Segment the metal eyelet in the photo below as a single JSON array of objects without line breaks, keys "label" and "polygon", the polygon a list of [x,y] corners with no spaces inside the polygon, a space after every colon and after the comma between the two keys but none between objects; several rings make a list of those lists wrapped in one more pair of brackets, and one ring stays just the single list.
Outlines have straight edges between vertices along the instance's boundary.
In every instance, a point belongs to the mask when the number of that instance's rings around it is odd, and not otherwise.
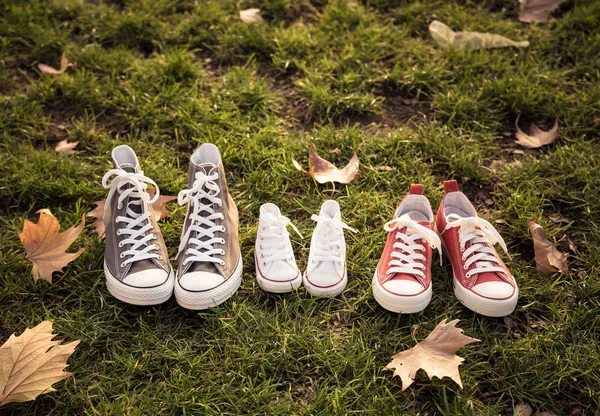
[{"label": "metal eyelet", "polygon": [[121,263],[120,267],[121,265],[121,269],[122,268],[126,267],[125,266],[124,262],[122,263]]},{"label": "metal eyelet", "polygon": [[469,267],[465,264],[463,267],[464,270],[467,270],[468,268]]},{"label": "metal eyelet", "polygon": [[156,244],[154,244],[154,247],[157,251],[159,248],[160,247]]},{"label": "metal eyelet", "polygon": [[155,233],[152,233],[151,235],[152,239],[157,239],[157,237]]},{"label": "metal eyelet", "polygon": [[158,258],[158,260],[163,260],[163,257],[159,255]]},{"label": "metal eyelet", "polygon": [[224,255],[225,253],[225,252],[222,248],[221,250],[221,255]]},{"label": "metal eyelet", "polygon": [[225,261],[221,260],[220,264],[223,266],[224,264],[225,266]]},{"label": "metal eyelet", "polygon": [[121,235],[120,229],[117,229],[116,233],[117,235]]},{"label": "metal eyelet", "polygon": [[121,248],[123,247],[123,242],[119,242],[118,247]]},{"label": "metal eyelet", "polygon": [[266,263],[266,262],[262,262],[262,264],[265,268],[267,264]]},{"label": "metal eyelet", "polygon": [[122,253],[118,256],[122,259],[125,257],[124,253]]},{"label": "metal eyelet", "polygon": [[221,226],[221,231],[224,232],[226,231],[225,226]]}]

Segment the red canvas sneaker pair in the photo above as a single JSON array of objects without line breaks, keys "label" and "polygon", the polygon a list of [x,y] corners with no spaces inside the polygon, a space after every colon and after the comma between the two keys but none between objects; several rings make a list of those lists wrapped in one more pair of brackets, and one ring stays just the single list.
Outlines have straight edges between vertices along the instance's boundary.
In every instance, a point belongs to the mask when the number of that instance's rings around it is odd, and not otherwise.
[{"label": "red canvas sneaker pair", "polygon": [[518,288],[514,279],[493,247],[498,242],[506,253],[507,249],[502,238],[490,223],[477,215],[476,210],[465,195],[458,190],[457,182],[452,180],[444,182],[445,195],[435,218],[429,202],[423,194],[423,185],[412,185],[409,194],[403,199],[394,216],[384,227],[388,234],[384,250],[373,279],[373,293],[378,303],[387,310],[400,313],[413,313],[421,311],[429,304],[432,294],[431,267],[433,249],[444,247],[452,265],[454,293],[461,303],[470,309],[485,316],[499,317],[508,315],[515,309],[518,298]]}]

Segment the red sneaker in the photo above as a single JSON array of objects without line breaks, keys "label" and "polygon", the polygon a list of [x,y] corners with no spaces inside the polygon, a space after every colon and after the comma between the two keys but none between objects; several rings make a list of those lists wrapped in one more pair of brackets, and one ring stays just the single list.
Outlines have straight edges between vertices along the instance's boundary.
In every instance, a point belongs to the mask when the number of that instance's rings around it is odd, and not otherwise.
[{"label": "red sneaker", "polygon": [[431,271],[432,249],[440,249],[440,240],[434,229],[434,216],[428,199],[423,196],[423,185],[413,184],[410,188],[410,193],[403,199],[396,212],[393,219],[385,224],[384,229],[389,232],[385,246],[374,276],[372,285],[374,297],[381,306],[390,311],[400,313],[413,313],[422,311],[430,302],[432,295]]},{"label": "red sneaker", "polygon": [[445,195],[436,216],[436,228],[442,239],[442,243],[450,259],[453,270],[453,280],[454,292],[459,301],[468,308],[484,316],[500,317],[508,315],[515,309],[518,298],[518,288],[514,278],[498,255],[493,245],[499,243],[506,253],[507,251],[504,241],[495,228],[485,219],[478,217],[476,210],[465,195],[458,190],[458,186],[456,180],[444,181]]}]

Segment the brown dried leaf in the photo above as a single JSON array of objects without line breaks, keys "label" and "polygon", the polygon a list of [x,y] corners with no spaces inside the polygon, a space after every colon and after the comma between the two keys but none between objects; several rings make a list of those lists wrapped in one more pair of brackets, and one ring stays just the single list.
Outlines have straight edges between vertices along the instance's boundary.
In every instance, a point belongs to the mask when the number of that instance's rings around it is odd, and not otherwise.
[{"label": "brown dried leaf", "polygon": [[[173,196],[160,195],[158,199],[151,205],[153,212],[154,217],[156,221],[158,221],[168,216],[169,212],[166,207],[166,204],[175,200],[177,200],[177,197]],[[147,191],[151,198],[153,198],[155,194],[155,188],[151,188]]]},{"label": "brown dried leaf", "polygon": [[8,340],[0,347],[0,406],[14,402],[24,402],[34,400],[38,395],[56,391],[51,387],[55,383],[69,377],[72,373],[62,371],[67,367],[67,361],[74,351],[80,340],[60,345],[61,341],[51,341],[56,335],[52,333],[52,321],[43,321],[32,329],[27,329],[19,336],[12,334]]},{"label": "brown dried leaf", "polygon": [[470,343],[481,341],[467,336],[466,336],[460,328],[456,328],[457,319],[447,323],[445,318],[428,336],[427,338],[410,349],[396,354],[385,368],[394,370],[394,376],[400,376],[402,381],[402,390],[406,390],[414,381],[418,369],[424,369],[431,380],[435,376],[439,378],[449,377],[453,380],[462,388],[462,384],[458,368],[464,359],[454,354],[457,350]]},{"label": "brown dried leaf", "polygon": [[532,407],[527,404],[520,404],[514,407],[514,416],[531,416],[533,412]]},{"label": "brown dried leaf", "polygon": [[386,165],[383,166],[379,166],[378,165],[377,170],[384,171],[393,171],[397,169]]},{"label": "brown dried leaf", "polygon": [[548,240],[541,226],[534,220],[530,220],[528,223],[534,242],[534,249],[536,266],[538,271],[544,274],[560,272],[561,273],[568,273],[567,258],[567,254],[559,252],[554,244]]},{"label": "brown dried leaf", "polygon": [[347,166],[340,170],[335,167],[332,163],[320,157],[314,150],[310,149],[309,152],[309,161],[310,169],[309,174],[318,182],[322,184],[328,182],[338,182],[344,184],[350,183],[358,173],[359,161],[355,151]]},{"label": "brown dried leaf", "polygon": [[93,217],[97,219],[91,224],[94,229],[95,233],[103,239],[105,233],[104,216],[104,211],[106,200],[104,200],[93,202],[97,206],[93,210],[86,214],[86,217]]},{"label": "brown dried leaf", "polygon": [[516,124],[516,136],[517,140],[515,142],[523,147],[533,149],[555,142],[558,137],[558,120],[556,120],[554,126],[548,131],[544,131],[532,123],[530,127],[530,134],[525,134]]},{"label": "brown dried leaf", "polygon": [[32,274],[36,283],[40,277],[52,284],[52,273],[55,271],[62,271],[63,268],[81,255],[85,248],[80,249],[77,253],[67,253],[66,251],[78,237],[85,225],[85,214],[82,218],[82,222],[79,226],[70,228],[60,234],[60,225],[51,212],[47,209],[43,209],[38,211],[40,215],[38,223],[36,224],[26,220],[22,232],[19,236],[26,250],[26,258],[33,263]]},{"label": "brown dried leaf", "polygon": [[264,21],[258,8],[250,8],[250,9],[239,11],[240,20],[243,22],[248,24],[253,23],[262,22]]},{"label": "brown dried leaf", "polygon": [[61,153],[70,154],[68,155],[79,153],[79,151],[73,149],[78,145],[79,141],[70,143],[65,139],[61,141],[60,141],[55,148],[55,151]]},{"label": "brown dried leaf", "polygon": [[453,31],[449,26],[435,19],[429,26],[430,33],[436,42],[443,47],[448,47],[452,46],[458,49],[465,50],[474,50],[494,48],[508,47],[512,46],[517,47],[529,47],[529,41],[514,41],[503,36],[496,34],[466,31],[458,32]]},{"label": "brown dried leaf", "polygon": [[71,65],[64,51],[61,57],[60,68],[61,69],[56,69],[48,65],[44,64],[38,64],[38,67],[41,72],[45,74],[56,75],[62,74]]},{"label": "brown dried leaf", "polygon": [[562,0],[520,0],[520,8],[519,21],[529,23],[535,22],[538,23],[546,23],[550,14],[560,6]]}]

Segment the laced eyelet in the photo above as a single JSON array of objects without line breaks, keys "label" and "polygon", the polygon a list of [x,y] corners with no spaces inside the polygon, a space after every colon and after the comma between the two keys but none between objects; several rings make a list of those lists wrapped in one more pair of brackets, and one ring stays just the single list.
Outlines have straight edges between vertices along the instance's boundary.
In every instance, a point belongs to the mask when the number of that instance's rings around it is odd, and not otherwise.
[{"label": "laced eyelet", "polygon": [[163,260],[163,257],[159,255],[158,258],[158,260]]},{"label": "laced eyelet", "polygon": [[124,253],[122,253],[118,256],[122,259],[125,257]]},{"label": "laced eyelet", "polygon": [[152,233],[151,235],[152,239],[157,239],[157,237],[155,233]]},{"label": "laced eyelet", "polygon": [[123,246],[123,242],[119,242],[118,245],[119,248],[122,248]]},{"label": "laced eyelet", "polygon": [[220,242],[221,240],[221,244],[225,244],[225,239],[221,238]]},{"label": "laced eyelet", "polygon": [[226,230],[224,226],[221,226],[221,231],[223,232],[227,231]]},{"label": "laced eyelet", "polygon": [[221,250],[221,255],[224,255],[225,253],[225,252],[222,248]]},{"label": "laced eyelet", "polygon": [[123,207],[123,205],[122,204],[118,204],[117,207],[118,209],[122,209]]},{"label": "laced eyelet", "polygon": [[464,270],[467,270],[468,268],[469,267],[465,264],[463,267]]},{"label": "laced eyelet", "polygon": [[123,263],[125,262],[121,263],[120,267],[123,268],[125,267],[125,263]]},{"label": "laced eyelet", "polygon": [[117,229],[116,233],[117,235],[121,235],[121,233],[120,229]]},{"label": "laced eyelet", "polygon": [[225,266],[225,261],[221,260],[220,264],[223,266],[224,264]]},{"label": "laced eyelet", "polygon": [[156,244],[152,245],[154,246],[154,249],[158,250],[159,248],[160,247]]}]

